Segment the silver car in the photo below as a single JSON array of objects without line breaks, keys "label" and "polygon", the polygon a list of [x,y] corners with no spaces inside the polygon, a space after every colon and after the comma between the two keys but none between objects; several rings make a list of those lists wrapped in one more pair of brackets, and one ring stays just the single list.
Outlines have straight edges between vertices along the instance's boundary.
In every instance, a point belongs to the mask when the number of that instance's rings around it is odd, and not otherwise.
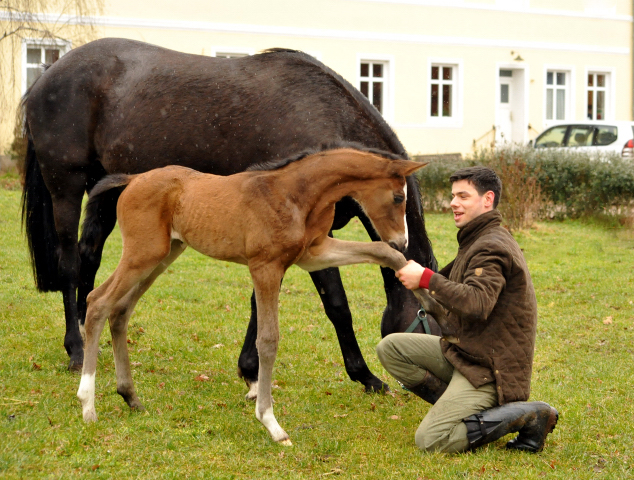
[{"label": "silver car", "polygon": [[622,157],[632,158],[634,154],[634,122],[619,121],[615,122],[603,121],[583,121],[557,124],[547,129],[536,138],[533,143],[535,148],[571,148],[581,152],[609,152],[620,153]]}]

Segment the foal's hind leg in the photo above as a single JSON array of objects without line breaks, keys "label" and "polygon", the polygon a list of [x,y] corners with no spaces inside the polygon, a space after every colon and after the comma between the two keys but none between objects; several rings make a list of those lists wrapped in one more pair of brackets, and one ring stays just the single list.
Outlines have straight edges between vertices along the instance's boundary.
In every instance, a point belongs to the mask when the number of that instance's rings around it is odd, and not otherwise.
[{"label": "foal's hind leg", "polygon": [[[89,294],[85,327],[86,341],[85,355],[81,381],[77,394],[82,404],[83,417],[86,422],[96,421],[97,417],[94,406],[95,382],[99,337],[103,329],[106,318],[112,316],[116,324],[113,345],[117,344],[116,352],[125,352],[124,358],[119,357],[119,364],[123,362],[126,366],[129,378],[129,363],[125,341],[125,336],[123,336],[123,348],[121,348],[121,332],[126,333],[120,327],[118,318],[125,318],[126,314],[123,309],[137,296],[139,291],[144,292],[151,282],[143,289],[142,285],[144,281],[151,277],[162,261],[168,257],[170,253],[169,236],[163,242],[161,238],[153,242],[138,243],[144,248],[126,247],[124,241],[124,252],[115,272],[99,287]],[[115,354],[115,363],[119,355]]]},{"label": "foal's hind leg", "polygon": [[177,239],[171,242],[171,249],[169,254],[152,272],[149,276],[117,303],[110,317],[110,323],[117,381],[117,391],[123,398],[132,410],[143,410],[144,408],[136,393],[131,373],[128,348],[127,347],[127,330],[130,317],[139,299],[150,287],[153,283],[185,249],[186,245]]},{"label": "foal's hind leg", "polygon": [[82,412],[84,421],[89,422],[97,421],[97,417],[94,405],[95,391],[95,380],[97,360],[99,345],[99,339],[107,318],[111,310],[111,305],[107,297],[108,289],[112,285],[113,275],[98,288],[93,291],[89,296],[89,304],[85,326],[85,333],[86,337],[84,355],[84,359],[80,384],[77,392],[77,396],[82,404]]}]

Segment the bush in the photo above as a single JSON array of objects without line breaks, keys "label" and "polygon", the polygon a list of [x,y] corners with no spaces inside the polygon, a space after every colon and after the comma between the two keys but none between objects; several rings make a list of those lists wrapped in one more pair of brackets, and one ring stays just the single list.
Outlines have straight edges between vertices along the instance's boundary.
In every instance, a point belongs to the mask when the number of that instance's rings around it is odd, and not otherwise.
[{"label": "bush", "polygon": [[419,179],[424,209],[440,212],[448,208],[451,191],[449,177],[457,169],[475,165],[489,166],[497,172],[503,183],[503,190],[499,207],[511,231],[529,227],[538,216],[559,217],[587,217],[599,214],[630,216],[634,201],[634,160],[621,158],[618,154],[604,154],[600,155],[570,151],[557,151],[537,150],[529,147],[510,146],[502,148],[481,150],[464,159],[449,161],[441,159],[431,159],[429,165],[420,171]]},{"label": "bush", "polygon": [[549,202],[547,209],[550,216],[586,217],[601,213],[606,214],[625,214],[634,204],[634,160],[624,159],[617,154],[605,154],[600,156],[571,152],[538,151],[533,153],[532,163],[540,167],[537,173],[538,180]]}]

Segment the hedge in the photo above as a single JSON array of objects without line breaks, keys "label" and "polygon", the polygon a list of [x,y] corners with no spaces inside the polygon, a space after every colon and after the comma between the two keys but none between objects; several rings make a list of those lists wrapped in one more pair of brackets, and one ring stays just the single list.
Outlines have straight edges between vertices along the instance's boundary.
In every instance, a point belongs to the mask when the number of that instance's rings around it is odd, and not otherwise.
[{"label": "hedge", "polygon": [[561,217],[583,217],[601,213],[613,215],[631,215],[631,210],[634,205],[634,159],[624,159],[618,154],[594,154],[571,151],[541,150],[528,147],[511,146],[502,148],[481,150],[463,159],[430,159],[427,167],[419,171],[419,182],[425,210],[438,211],[448,208],[451,195],[450,175],[457,169],[475,165],[486,165],[494,169],[502,180],[504,186],[500,206],[511,229],[527,227],[538,216]]}]

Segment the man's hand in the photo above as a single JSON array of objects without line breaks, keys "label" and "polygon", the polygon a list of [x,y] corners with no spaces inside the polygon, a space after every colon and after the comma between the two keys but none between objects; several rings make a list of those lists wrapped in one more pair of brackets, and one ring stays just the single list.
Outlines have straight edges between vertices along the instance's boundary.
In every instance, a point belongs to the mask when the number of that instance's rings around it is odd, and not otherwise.
[{"label": "man's hand", "polygon": [[409,260],[406,266],[405,266],[396,272],[395,275],[407,289],[414,290],[419,288],[420,281],[425,268],[419,264],[412,260]]}]

